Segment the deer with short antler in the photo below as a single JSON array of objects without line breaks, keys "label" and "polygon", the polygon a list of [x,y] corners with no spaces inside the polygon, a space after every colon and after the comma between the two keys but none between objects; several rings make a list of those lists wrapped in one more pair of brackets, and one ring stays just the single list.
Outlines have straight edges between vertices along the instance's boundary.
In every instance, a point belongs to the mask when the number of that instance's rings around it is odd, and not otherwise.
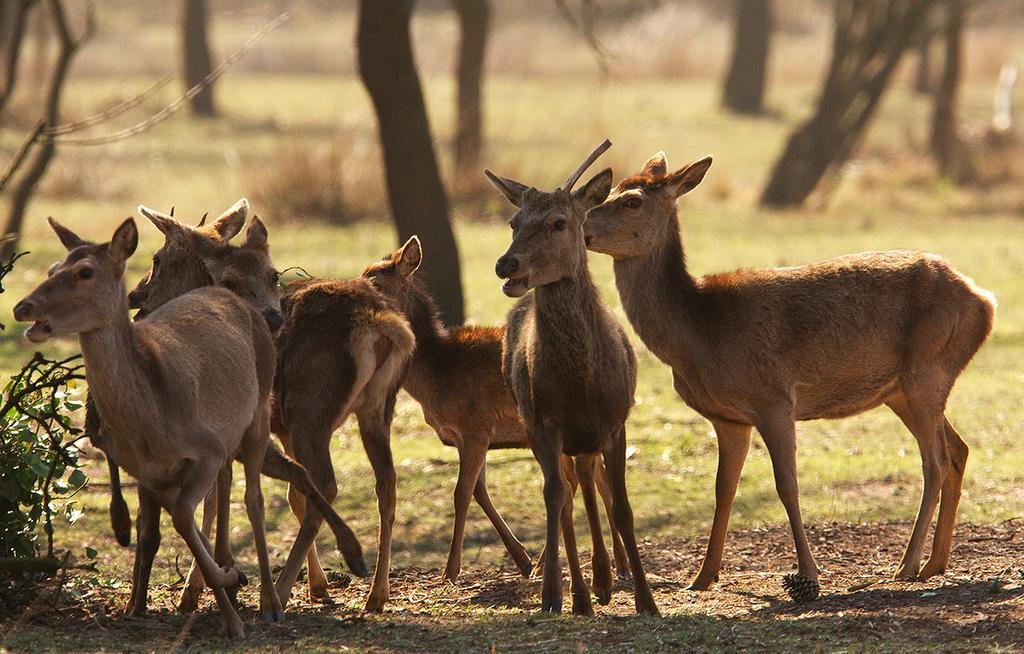
[{"label": "deer with short antler", "polygon": [[[402,384],[404,389],[421,405],[425,419],[444,444],[457,448],[459,453],[459,471],[454,494],[455,515],[450,549],[442,579],[455,580],[460,574],[465,524],[471,498],[475,498],[488,517],[522,574],[528,577],[532,569],[530,558],[490,500],[486,482],[486,454],[491,449],[529,447],[518,410],[502,376],[501,357],[504,328],[466,325],[446,328],[441,321],[436,302],[415,274],[423,258],[420,240],[414,235],[397,251],[367,267],[363,274],[383,293],[396,301],[408,319],[416,339],[416,348]],[[613,578],[610,561],[601,537],[601,524],[592,488],[583,490],[594,545],[592,565],[594,592],[600,602],[607,604],[611,597]],[[628,564],[618,531],[610,524],[617,572],[622,576],[628,575]],[[596,473],[598,487],[610,516],[611,497],[603,467],[598,463]],[[565,457],[568,463],[565,469],[574,492],[576,483],[575,469],[570,458]]]},{"label": "deer with short antler", "polygon": [[[239,297],[221,288],[201,289],[177,298],[138,323],[131,322],[123,276],[126,262],[136,249],[138,236],[134,221],[129,218],[116,230],[110,243],[89,243],[51,218],[49,222],[68,251],[67,259],[50,269],[48,279],[15,306],[15,319],[32,322],[25,335],[34,342],[42,342],[56,335],[78,333],[90,391],[103,422],[104,445],[123,468],[138,479],[153,500],[170,513],[175,528],[199,563],[206,581],[214,590],[228,636],[241,636],[244,627],[225,590],[244,584],[244,576],[235,568],[221,568],[211,555],[210,546],[193,519],[197,504],[210,493],[222,472],[239,453],[245,468],[246,488],[245,501],[259,563],[261,583],[260,611],[266,620],[283,620],[283,607],[273,589],[264,525],[263,501],[259,473],[269,438],[270,394],[274,372],[274,345],[264,317]],[[216,336],[197,340],[196,332]]]},{"label": "deer with short antler", "polygon": [[[695,278],[687,271],[675,200],[699,185],[713,161],[708,157],[672,173],[659,152],[635,175],[621,181],[602,204],[589,212],[584,228],[589,249],[612,255],[616,283],[626,314],[640,337],[655,355],[672,368],[675,390],[688,405],[712,422],[720,444],[715,513],[706,556],[691,588],[706,590],[718,579],[730,511],[754,426],[763,438],[772,460],[777,491],[788,515],[798,557],[798,574],[785,579],[790,594],[799,599],[818,596],[818,571],[805,536],[798,499],[795,421],[849,416],[885,404],[897,414],[918,441],[924,473],[924,493],[912,534],[895,577],[903,579],[926,578],[946,571],[968,448],[943,413],[954,382],[991,331],[996,300],[938,256],[910,251],[868,252],[790,268],[744,270]],[[930,557],[921,568],[924,542],[937,504],[939,513]]]},{"label": "deer with short antler", "polygon": [[510,297],[521,298],[509,314],[503,346],[503,371],[522,418],[529,441],[543,472],[547,527],[542,592],[542,611],[561,612],[562,584],[558,552],[561,525],[571,574],[572,613],[593,614],[590,596],[582,575],[571,524],[572,502],[561,468],[562,453],[574,456],[582,488],[593,487],[593,459],[602,454],[612,492],[612,518],[623,539],[635,585],[635,606],[639,613],[658,613],[641,563],[625,481],[626,450],[625,422],[633,402],[636,383],[636,359],[626,334],[601,301],[588,269],[583,234],[585,212],[603,201],[611,186],[611,169],[604,170],[576,191],[571,189],[588,166],[611,144],[606,141],[556,191],[544,192],[485,171],[488,178],[517,210],[511,221],[513,242],[496,263],[496,275],[506,280],[501,290]]}]

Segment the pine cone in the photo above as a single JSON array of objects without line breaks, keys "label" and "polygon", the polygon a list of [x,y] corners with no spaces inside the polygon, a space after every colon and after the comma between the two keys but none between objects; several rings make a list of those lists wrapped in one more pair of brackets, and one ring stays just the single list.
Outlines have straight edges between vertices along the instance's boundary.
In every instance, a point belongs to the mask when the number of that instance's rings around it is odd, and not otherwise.
[{"label": "pine cone", "polygon": [[817,580],[798,574],[794,573],[785,575],[782,580],[784,588],[794,602],[807,602],[815,600],[819,597],[820,587]]}]

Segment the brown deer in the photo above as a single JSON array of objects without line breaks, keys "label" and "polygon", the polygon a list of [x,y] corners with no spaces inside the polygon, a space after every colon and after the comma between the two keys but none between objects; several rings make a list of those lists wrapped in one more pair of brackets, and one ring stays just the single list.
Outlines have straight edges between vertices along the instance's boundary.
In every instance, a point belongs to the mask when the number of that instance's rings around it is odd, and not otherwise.
[{"label": "brown deer", "polygon": [[636,360],[627,336],[601,301],[588,270],[583,235],[585,211],[601,203],[611,188],[611,169],[604,170],[575,192],[571,189],[585,169],[611,144],[606,141],[556,191],[546,193],[485,171],[489,179],[518,210],[510,222],[513,229],[512,244],[496,264],[496,275],[507,280],[501,289],[510,297],[522,297],[532,288],[535,292],[519,301],[509,314],[503,346],[503,372],[520,412],[530,444],[543,472],[547,523],[541,611],[560,612],[562,603],[561,571],[558,553],[561,520],[570,572],[574,614],[593,614],[590,598],[580,568],[571,520],[572,502],[560,464],[563,453],[574,457],[582,488],[593,488],[593,459],[602,454],[612,490],[612,518],[623,539],[635,585],[635,603],[638,613],[658,613],[641,564],[625,482],[625,421],[632,406],[636,383]]},{"label": "brown deer", "polygon": [[[816,597],[818,571],[805,538],[798,500],[795,421],[849,416],[886,403],[900,418],[918,441],[924,470],[924,493],[914,529],[895,577],[903,579],[934,576],[946,570],[968,449],[943,413],[953,383],[991,331],[996,300],[936,255],[902,251],[878,252],[848,255],[800,267],[750,270],[693,278],[686,269],[675,200],[698,185],[712,163],[710,156],[670,174],[663,153],[658,153],[635,175],[621,181],[602,204],[590,211],[584,228],[589,249],[613,256],[616,283],[627,317],[650,350],[672,368],[675,390],[688,405],[712,422],[720,444],[715,513],[707,553],[692,588],[706,591],[717,580],[731,507],[754,426],[763,437],[772,460],[777,491],[789,517],[798,558],[798,576],[787,577],[786,587],[796,599]],[[920,568],[924,542],[937,502],[939,513],[930,559]]]},{"label": "brown deer", "polygon": [[[272,427],[288,454],[306,467],[319,490],[329,502],[337,495],[337,486],[329,448],[331,436],[352,412],[356,415],[363,444],[375,476],[380,523],[376,564],[370,589],[364,607],[368,611],[381,611],[388,598],[391,542],[395,508],[395,470],[390,445],[390,428],[397,391],[416,341],[401,311],[365,278],[351,280],[305,279],[289,284],[282,297],[284,324],[277,340],[278,362],[274,385]],[[288,494],[292,510],[302,523],[276,587],[282,603],[286,602],[297,579],[304,558],[308,561],[309,598],[329,601],[326,577],[320,565],[314,541],[322,519],[317,510],[309,510],[302,495]]]},{"label": "brown deer", "polygon": [[[207,228],[203,228],[204,219],[196,229],[183,225],[167,215],[140,205],[139,212],[153,223],[165,237],[164,245],[154,254],[152,268],[129,294],[130,304],[142,314],[151,313],[168,301],[191,290],[209,285],[227,286],[240,297],[247,298],[255,308],[261,308],[269,326],[280,326],[277,280],[278,276],[270,259],[266,231],[259,219],[255,217],[242,247],[231,247],[226,243],[242,229],[248,213],[248,202],[243,198]],[[327,521],[348,564],[355,574],[362,576],[367,574],[360,544],[350,528],[316,489],[304,467],[282,453],[270,442],[261,473],[273,478],[289,481],[295,491],[309,497]],[[129,607],[130,614],[140,615],[145,612],[149,572],[160,540],[158,519],[147,520],[141,515],[135,577]],[[203,584],[202,572],[194,563],[178,603],[179,611],[188,612],[196,609]],[[219,514],[212,494],[204,506],[203,533],[209,535],[212,520]],[[228,529],[217,527],[217,543],[220,554],[219,563],[229,565],[232,559],[226,540],[221,546],[222,533],[226,539]],[[112,493],[119,494],[121,490],[112,482]],[[225,482],[230,485],[230,468]]]},{"label": "brown deer", "polygon": [[[274,371],[274,344],[263,316],[234,294],[221,288],[201,289],[177,298],[138,323],[131,322],[123,277],[125,262],[136,250],[138,235],[134,221],[129,218],[116,230],[110,242],[96,245],[85,241],[51,218],[49,222],[70,254],[50,270],[48,279],[14,307],[15,320],[32,322],[25,335],[36,344],[56,335],[78,333],[90,391],[103,421],[104,444],[121,467],[137,478],[154,500],[171,514],[173,524],[202,568],[204,578],[214,590],[228,636],[241,636],[244,627],[225,590],[245,582],[236,568],[221,568],[211,555],[209,543],[194,523],[196,505],[207,496],[236,453],[241,453],[246,475],[246,506],[259,562],[261,582],[260,610],[265,620],[283,620],[282,604],[273,590],[264,526],[263,502],[259,474],[269,437],[270,395]],[[196,340],[194,333],[215,334],[216,338]]]},{"label": "brown deer", "polygon": [[[401,386],[422,406],[425,421],[434,429],[442,443],[457,448],[459,453],[459,474],[454,493],[455,515],[452,540],[443,579],[455,580],[460,574],[465,524],[471,498],[475,498],[488,517],[523,575],[528,577],[532,569],[530,558],[491,502],[486,485],[486,454],[490,449],[528,447],[528,441],[515,403],[501,374],[501,354],[504,328],[465,326],[446,328],[441,321],[436,302],[415,275],[423,256],[419,239],[414,235],[397,251],[367,267],[363,274],[385,295],[395,300],[408,319],[416,340],[416,348]],[[613,577],[607,552],[601,539],[601,524],[591,490],[585,489],[587,512],[595,542],[592,564],[595,594],[601,603],[608,603],[612,591]],[[619,535],[612,524],[611,530],[617,570],[623,575],[629,570]],[[596,478],[609,514],[611,501],[603,466],[597,465]],[[571,485],[575,491],[576,478],[571,459],[565,457]]]}]

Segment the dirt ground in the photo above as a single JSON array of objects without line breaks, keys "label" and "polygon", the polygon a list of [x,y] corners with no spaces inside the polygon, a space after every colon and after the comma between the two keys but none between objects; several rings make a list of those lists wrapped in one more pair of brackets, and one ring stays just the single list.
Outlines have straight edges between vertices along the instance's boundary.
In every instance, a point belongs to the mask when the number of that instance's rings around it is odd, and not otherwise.
[{"label": "dirt ground", "polygon": [[[255,624],[256,583],[239,593],[249,633],[243,641],[232,644],[218,636],[220,620],[209,596],[198,613],[185,617],[172,612],[176,588],[154,593],[151,616],[130,619],[119,615],[130,589],[91,583],[88,573],[77,573],[25,596],[8,595],[2,647],[11,651],[132,649],[142,651],[188,649],[261,649],[425,651],[644,651],[667,650],[708,651],[1024,651],[1024,520],[1013,519],[996,525],[958,525],[950,572],[943,577],[916,583],[896,582],[889,579],[911,529],[908,523],[810,525],[809,536],[822,573],[822,597],[810,603],[795,604],[786,597],[780,578],[792,569],[791,539],[786,525],[731,533],[721,580],[716,589],[702,594],[685,589],[703,554],[703,539],[643,544],[643,556],[663,618],[633,617],[630,581],[619,579],[611,606],[595,606],[597,618],[539,615],[539,580],[519,578],[510,563],[500,570],[469,565],[456,584],[440,582],[439,571],[404,568],[393,570],[390,601],[383,615],[367,615],[358,610],[369,581],[330,571],[334,605],[311,605],[303,601],[305,587],[300,585],[293,594],[285,624]],[[18,601],[29,607],[10,612]]]}]

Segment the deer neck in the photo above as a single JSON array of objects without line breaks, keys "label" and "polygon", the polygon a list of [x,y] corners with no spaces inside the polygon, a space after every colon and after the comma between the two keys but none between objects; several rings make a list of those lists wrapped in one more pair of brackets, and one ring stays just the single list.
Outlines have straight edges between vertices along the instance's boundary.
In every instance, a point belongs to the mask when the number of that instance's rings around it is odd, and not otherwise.
[{"label": "deer neck", "polygon": [[[542,356],[558,370],[582,370],[589,374],[593,373],[599,362],[598,347],[603,336],[600,332],[602,327],[600,299],[584,260],[583,268],[574,275],[535,289],[535,319],[538,342]],[[564,360],[565,365],[556,364],[558,360]]]},{"label": "deer neck", "polygon": [[702,365],[703,335],[700,331],[698,317],[700,294],[694,279],[687,270],[677,220],[674,208],[668,236],[648,255],[614,260],[613,267],[616,284],[625,312],[635,330],[648,348],[660,359],[674,368],[688,369]]},{"label": "deer neck", "polygon": [[414,282],[408,290],[408,295],[404,304],[405,313],[416,340],[416,347],[402,386],[420,403],[430,396],[430,391],[436,384],[435,365],[438,350],[448,338],[448,332],[440,320],[438,308],[435,301],[423,287]]},{"label": "deer neck", "polygon": [[151,402],[151,385],[141,361],[128,311],[127,299],[123,296],[114,311],[115,319],[108,324],[98,329],[80,333],[79,338],[86,367],[86,375],[90,393],[100,409],[104,424],[111,427],[104,435],[116,440],[119,434],[141,425],[132,424]]}]

